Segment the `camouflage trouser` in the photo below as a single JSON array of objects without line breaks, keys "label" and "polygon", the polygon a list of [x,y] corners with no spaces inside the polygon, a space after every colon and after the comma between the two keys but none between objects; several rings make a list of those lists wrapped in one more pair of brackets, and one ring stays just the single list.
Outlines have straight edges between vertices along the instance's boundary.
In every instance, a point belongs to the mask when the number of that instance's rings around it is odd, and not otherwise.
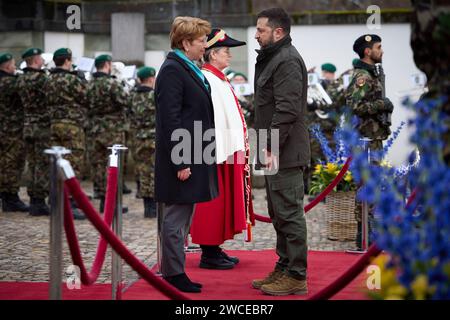
[{"label": "camouflage trouser", "polygon": [[136,139],[135,147],[135,151],[136,167],[138,172],[140,184],[140,196],[145,197],[154,198],[154,177],[155,155],[155,143],[154,139]]},{"label": "camouflage trouser", "polygon": [[49,148],[50,132],[50,128],[42,129],[35,128],[30,135],[25,137],[25,142],[27,153],[27,157],[30,175],[30,180],[27,189],[28,194],[30,197],[44,199],[49,195],[49,156],[43,152],[45,149]]},{"label": "camouflage trouser", "polygon": [[84,165],[85,139],[85,135],[84,130],[82,127],[72,124],[64,123],[55,123],[51,125],[51,146],[62,146],[72,151],[70,155],[65,156],[66,160],[70,161],[71,165],[73,168],[77,178],[80,179],[82,178],[82,169]]},{"label": "camouflage trouser", "polygon": [[6,136],[0,136],[0,192],[17,193],[20,187],[20,181],[25,164],[25,159],[26,155],[22,133],[22,132],[17,134]]},{"label": "camouflage trouser", "polygon": [[[93,150],[90,161],[91,161],[93,181],[94,193],[101,197],[104,197],[106,192],[106,169],[108,165],[108,158],[111,153],[111,150],[107,148],[115,144],[124,144],[125,136],[123,131],[118,131],[110,130],[103,132],[99,133],[94,136],[91,136],[91,140],[93,143]],[[125,157],[127,154],[125,151]]]}]

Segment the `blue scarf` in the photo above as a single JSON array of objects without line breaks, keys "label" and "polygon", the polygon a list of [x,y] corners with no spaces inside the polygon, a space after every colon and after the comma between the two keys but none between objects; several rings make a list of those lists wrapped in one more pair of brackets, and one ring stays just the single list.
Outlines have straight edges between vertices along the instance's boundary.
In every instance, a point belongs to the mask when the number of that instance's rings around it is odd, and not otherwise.
[{"label": "blue scarf", "polygon": [[182,60],[186,62],[189,67],[191,68],[200,79],[205,86],[208,91],[209,91],[209,86],[206,81],[206,79],[204,75],[198,66],[185,55],[181,50],[177,49],[174,50],[174,51]]}]

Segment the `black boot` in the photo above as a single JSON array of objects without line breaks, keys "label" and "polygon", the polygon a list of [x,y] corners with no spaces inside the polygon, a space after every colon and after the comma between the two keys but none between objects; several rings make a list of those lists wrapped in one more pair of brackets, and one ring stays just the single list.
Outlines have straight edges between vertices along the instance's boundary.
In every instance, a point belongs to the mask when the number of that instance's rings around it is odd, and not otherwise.
[{"label": "black boot", "polygon": [[28,212],[30,208],[25,203],[21,201],[17,193],[6,193],[6,191],[3,195],[2,200],[2,208],[3,212]]},{"label": "black boot", "polygon": [[74,198],[70,198],[70,200],[73,216],[75,220],[85,220],[86,218],[83,212],[79,210],[79,209],[74,200],[72,199]]},{"label": "black boot", "polygon": [[145,197],[143,198],[144,202],[144,217],[147,218],[156,218],[156,202],[152,199],[154,198]]},{"label": "black boot", "polygon": [[201,259],[199,266],[200,268],[211,269],[223,270],[230,269],[234,268],[235,263],[232,262],[226,259],[222,256],[220,246],[201,245],[202,252]]},{"label": "black boot", "polygon": [[[104,212],[105,197],[101,197],[100,199],[100,203],[99,212],[102,213]],[[124,206],[122,206],[122,212],[123,214],[128,212],[128,207]]]},{"label": "black boot", "polygon": [[185,274],[184,272],[183,274],[175,275],[177,276],[164,277],[164,279],[179,290],[183,292],[198,293],[202,292],[200,287],[193,284]]},{"label": "black boot", "polygon": [[39,216],[50,215],[50,210],[45,201],[45,199],[41,198],[31,198],[30,203],[30,215],[33,216]]},{"label": "black boot", "polygon": [[129,194],[133,191],[127,187],[125,183],[123,183],[122,193],[125,194]]}]

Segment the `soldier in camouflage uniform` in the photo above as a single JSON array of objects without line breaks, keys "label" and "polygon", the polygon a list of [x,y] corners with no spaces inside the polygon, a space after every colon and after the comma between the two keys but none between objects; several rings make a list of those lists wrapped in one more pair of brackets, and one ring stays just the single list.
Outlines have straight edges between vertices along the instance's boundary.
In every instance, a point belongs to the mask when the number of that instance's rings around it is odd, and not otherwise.
[{"label": "soldier in camouflage uniform", "polygon": [[49,192],[49,161],[48,156],[43,151],[49,147],[50,135],[50,115],[46,103],[46,94],[44,87],[48,78],[46,73],[42,68],[44,61],[41,56],[42,50],[37,48],[30,48],[23,53],[22,58],[26,61],[27,67],[23,69],[24,73],[18,80],[19,92],[24,110],[24,130],[23,135],[27,152],[27,157],[30,175],[30,180],[27,189],[30,200],[30,215],[34,216],[45,215],[49,215],[50,212],[45,200]]},{"label": "soldier in camouflage uniform", "polygon": [[[382,141],[387,139],[391,133],[390,126],[391,124],[390,119],[393,109],[393,104],[389,99],[383,96],[384,89],[380,74],[375,67],[375,63],[381,63],[383,52],[381,48],[381,37],[372,34],[359,37],[354,44],[353,49],[361,58],[356,64],[352,80],[346,92],[346,100],[354,115],[358,116],[359,122],[357,125],[357,129],[362,137],[371,139],[368,144],[371,151],[381,151],[383,147]],[[361,244],[361,202],[356,202],[355,216],[358,222],[358,230],[356,242],[359,247]],[[369,212],[369,231],[373,222],[373,213]],[[375,163],[380,159],[372,159]]]},{"label": "soldier in camouflage uniform", "polygon": [[334,150],[336,144],[334,140],[334,133],[339,124],[342,108],[345,104],[345,96],[343,93],[343,88],[340,83],[340,82],[335,79],[336,66],[330,63],[325,63],[321,66],[322,72],[322,78],[320,82],[322,86],[332,101],[332,105],[322,105],[317,108],[323,112],[326,118],[317,117],[317,120],[321,127],[323,133],[327,139],[328,142],[331,149]]},{"label": "soldier in camouflage uniform", "polygon": [[450,166],[450,64],[449,60],[450,44],[450,3],[447,1],[431,0],[412,0],[414,11],[412,15],[411,36],[411,44],[414,60],[418,68],[426,74],[428,91],[421,99],[435,99],[440,96],[446,98],[446,102],[442,106],[442,110],[447,116],[447,131],[443,133],[442,140],[444,143],[443,155],[445,163]]},{"label": "soldier in camouflage uniform", "polygon": [[[124,125],[129,106],[129,98],[121,83],[110,75],[112,66],[111,64],[112,58],[110,55],[100,55],[95,60],[95,66],[98,71],[93,74],[88,87],[90,130],[89,134],[90,140],[93,145],[91,159],[94,182],[94,193],[98,194],[100,198],[100,212],[103,212],[104,206],[106,187],[106,169],[110,152],[109,147],[115,144],[124,144],[125,140]],[[123,212],[128,212],[127,208],[123,206]]]},{"label": "soldier in camouflage uniform", "polygon": [[[66,157],[70,162],[78,179],[82,177],[82,168],[84,164],[85,140],[84,127],[86,123],[87,109],[86,86],[76,72],[71,71],[72,67],[72,51],[68,48],[60,48],[54,52],[53,61],[57,67],[51,70],[44,90],[47,95],[46,103],[51,116],[51,137],[50,142],[52,146],[62,146],[71,150],[71,154]],[[74,202],[72,200],[72,208],[75,219],[85,219],[84,215],[77,210]]]},{"label": "soldier in camouflage uniform", "polygon": [[143,198],[144,204],[144,217],[148,218],[152,218],[156,217],[156,204],[154,200],[154,182],[155,148],[155,113],[154,92],[153,88],[156,74],[155,69],[148,67],[143,67],[138,71],[137,75],[140,81],[140,85],[135,88],[131,95],[131,105],[130,116],[131,128],[136,134],[134,147],[135,163],[139,177],[140,193]]},{"label": "soldier in camouflage uniform", "polygon": [[27,212],[30,208],[20,200],[18,194],[20,186],[19,184],[25,161],[25,152],[23,140],[23,107],[18,94],[18,91],[15,61],[12,55],[8,53],[0,54],[0,151],[0,189],[2,200],[2,208],[3,212],[11,212],[18,211]]}]

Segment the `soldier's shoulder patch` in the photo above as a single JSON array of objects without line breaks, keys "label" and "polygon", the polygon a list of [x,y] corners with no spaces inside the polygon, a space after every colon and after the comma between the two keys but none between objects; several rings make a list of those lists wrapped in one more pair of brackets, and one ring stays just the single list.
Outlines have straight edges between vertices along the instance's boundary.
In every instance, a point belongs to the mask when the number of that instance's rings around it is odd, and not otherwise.
[{"label": "soldier's shoulder patch", "polygon": [[365,85],[366,81],[365,77],[360,77],[356,79],[356,85],[359,87],[361,87]]}]

